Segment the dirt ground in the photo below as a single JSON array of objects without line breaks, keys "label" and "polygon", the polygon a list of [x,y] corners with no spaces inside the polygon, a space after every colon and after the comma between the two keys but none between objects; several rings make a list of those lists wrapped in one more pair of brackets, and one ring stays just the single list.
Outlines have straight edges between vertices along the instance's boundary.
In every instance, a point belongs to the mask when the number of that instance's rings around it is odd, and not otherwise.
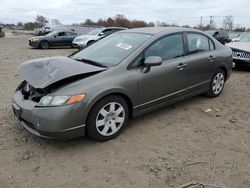
[{"label": "dirt ground", "polygon": [[[233,71],[230,79],[226,84],[224,91],[220,97],[214,99],[210,99],[203,96],[199,96],[142,116],[129,122],[128,126],[118,138],[103,143],[95,142],[87,138],[82,138],[65,142],[52,141],[35,137],[25,131],[14,117],[11,108],[12,95],[16,87],[21,80],[17,72],[17,66],[24,61],[40,57],[60,55],[68,55],[76,50],[71,48],[42,50],[30,48],[27,44],[28,36],[15,37],[0,39],[0,187],[106,187],[145,187],[182,187],[190,182],[214,185],[208,187],[249,188],[250,182],[250,71]],[[209,108],[211,112],[204,112]]]}]

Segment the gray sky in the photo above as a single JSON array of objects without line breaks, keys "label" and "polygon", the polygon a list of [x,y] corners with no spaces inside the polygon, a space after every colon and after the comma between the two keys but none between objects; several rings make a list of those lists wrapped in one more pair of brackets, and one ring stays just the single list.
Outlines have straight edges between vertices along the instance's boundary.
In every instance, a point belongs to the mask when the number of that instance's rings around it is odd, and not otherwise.
[{"label": "gray sky", "polygon": [[180,25],[188,24],[193,26],[198,24],[200,20],[200,16],[204,16],[203,23],[208,24],[210,15],[222,17],[213,17],[218,27],[222,23],[223,17],[221,16],[231,15],[235,17],[235,24],[237,23],[243,26],[250,27],[250,0],[0,0],[0,22],[7,23],[16,23],[19,21],[24,22],[33,21],[38,13],[50,19],[59,19],[63,24],[67,24],[83,22],[87,18],[94,19],[112,17],[118,14],[122,14],[131,19],[140,19],[148,22],[151,21],[155,22],[157,21],[169,23],[177,23]]}]

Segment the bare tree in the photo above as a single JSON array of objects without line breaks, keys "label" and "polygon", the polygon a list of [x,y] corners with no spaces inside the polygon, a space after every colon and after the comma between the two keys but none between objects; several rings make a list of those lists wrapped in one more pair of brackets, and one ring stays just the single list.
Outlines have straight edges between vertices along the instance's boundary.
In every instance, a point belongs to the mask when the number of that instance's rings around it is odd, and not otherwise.
[{"label": "bare tree", "polygon": [[47,18],[41,15],[37,15],[36,19],[35,20],[35,21],[37,24],[38,25],[41,27],[45,26],[46,23],[48,23],[48,20],[46,19]]},{"label": "bare tree", "polygon": [[230,30],[230,32],[233,28],[234,19],[233,16],[229,15],[227,17],[226,15],[224,19],[223,20],[223,26],[225,30]]}]

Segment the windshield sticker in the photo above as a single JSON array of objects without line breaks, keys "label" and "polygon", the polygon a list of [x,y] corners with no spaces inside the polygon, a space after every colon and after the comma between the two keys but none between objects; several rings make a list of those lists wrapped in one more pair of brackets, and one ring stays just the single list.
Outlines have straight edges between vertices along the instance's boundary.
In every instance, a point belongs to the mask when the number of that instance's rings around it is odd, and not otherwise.
[{"label": "windshield sticker", "polygon": [[123,43],[119,43],[115,46],[126,50],[130,50],[128,49],[132,48],[132,46],[128,44]]}]

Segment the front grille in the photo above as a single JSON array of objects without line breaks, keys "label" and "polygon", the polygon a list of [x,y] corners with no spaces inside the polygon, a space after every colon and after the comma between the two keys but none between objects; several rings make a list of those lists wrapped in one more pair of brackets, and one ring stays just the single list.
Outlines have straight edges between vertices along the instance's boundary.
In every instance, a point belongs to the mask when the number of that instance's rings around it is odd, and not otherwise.
[{"label": "front grille", "polygon": [[246,60],[250,60],[250,52],[241,51],[233,50],[232,55],[233,58],[235,59]]}]

